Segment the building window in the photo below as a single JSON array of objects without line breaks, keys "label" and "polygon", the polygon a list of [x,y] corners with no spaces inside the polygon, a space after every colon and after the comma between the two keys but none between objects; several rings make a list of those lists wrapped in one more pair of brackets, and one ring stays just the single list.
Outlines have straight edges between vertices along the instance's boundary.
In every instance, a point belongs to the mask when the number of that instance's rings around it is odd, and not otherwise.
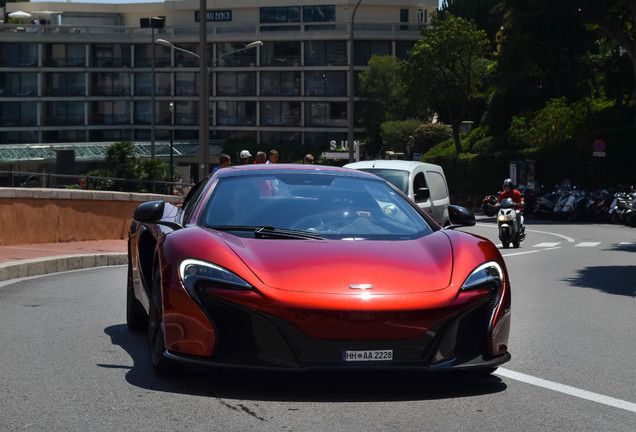
[{"label": "building window", "polygon": [[4,96],[23,97],[37,97],[37,74],[33,72],[16,73],[4,73],[0,74],[0,95]]},{"label": "building window", "polygon": [[288,42],[266,42],[261,48],[261,55],[260,62],[261,66],[297,66],[300,64],[301,48],[299,41],[292,41]]},{"label": "building window", "polygon": [[391,41],[355,41],[354,48],[354,65],[359,66],[367,66],[372,55],[384,56],[391,55]]},{"label": "building window", "polygon": [[240,125],[256,125],[256,102],[252,101],[219,101],[217,105],[217,125],[221,126]]},{"label": "building window", "polygon": [[347,63],[346,46],[346,41],[305,41],[305,66],[317,66],[346,65]]},{"label": "building window", "polygon": [[261,102],[260,124],[263,126],[300,126],[301,121],[300,108],[300,102],[286,101],[268,101],[266,102]]},{"label": "building window", "polygon": [[42,134],[44,143],[76,142],[82,142],[87,141],[87,133],[85,129],[80,129],[74,128],[70,130],[43,131]]},{"label": "building window", "polygon": [[303,6],[303,22],[335,22],[335,5],[318,5],[314,6]]},{"label": "building window", "polygon": [[217,95],[222,96],[248,96],[256,94],[256,72],[221,72],[217,74]]},{"label": "building window", "polygon": [[125,44],[97,44],[93,46],[93,61],[92,65],[95,67],[131,67],[131,45]]},{"label": "building window", "polygon": [[47,44],[44,46],[43,59],[43,63],[44,67],[84,67],[86,64],[86,60],[85,45],[81,44]]},{"label": "building window", "polygon": [[347,118],[347,102],[308,102],[306,108],[306,126],[321,127],[344,127],[348,125]]},{"label": "building window", "polygon": [[151,122],[151,117],[150,108],[151,104],[150,101],[136,101],[134,105],[134,124],[149,125]]},{"label": "building window", "polygon": [[22,126],[36,126],[37,122],[37,104],[34,102],[2,102],[0,105],[0,124],[5,127]]},{"label": "building window", "polygon": [[92,74],[91,95],[98,96],[121,96],[130,95],[131,86],[130,83],[130,77],[129,73],[109,72],[98,72]]},{"label": "building window", "polygon": [[43,109],[44,125],[84,125],[84,103],[77,101],[67,102],[69,101],[60,101],[58,102],[48,102],[43,105]]},{"label": "building window", "polygon": [[93,142],[115,142],[128,141],[132,139],[132,134],[129,129],[115,128],[116,129],[97,130],[93,130],[89,131],[89,140]]},{"label": "building window", "polygon": [[296,71],[264,71],[260,73],[261,81],[260,89],[262,96],[296,96],[300,95],[300,72]]},{"label": "building window", "polygon": [[175,86],[175,95],[180,96],[193,96],[198,95],[197,88],[197,78],[198,74],[194,72],[177,72],[175,75],[176,79]]},{"label": "building window", "polygon": [[129,103],[125,101],[96,101],[91,103],[91,124],[100,125],[121,125],[130,123],[130,110]]},{"label": "building window", "polygon": [[66,73],[56,72],[44,73],[43,90],[43,94],[46,96],[85,96],[85,73],[74,73],[70,72]]},{"label": "building window", "polygon": [[415,43],[414,41],[396,41],[395,50],[396,48],[395,56],[400,60],[407,60],[409,57],[409,51],[414,47]]},{"label": "building window", "polygon": [[273,23],[295,23],[300,22],[300,6],[292,6],[288,7],[260,7],[260,23],[264,24]]},{"label": "building window", "polygon": [[20,131],[11,131],[0,133],[0,142],[7,144],[25,144],[38,142],[38,135],[36,130]]},{"label": "building window", "polygon": [[[174,64],[178,67],[198,67],[199,63],[198,58],[191,54],[185,53],[181,51],[175,50],[174,54],[175,56]],[[194,53],[198,53],[198,44],[179,44],[179,47],[187,50]]]},{"label": "building window", "polygon": [[38,66],[38,44],[22,43],[3,43],[0,44],[0,65],[7,67],[34,67]]},{"label": "building window", "polygon": [[195,101],[175,101],[175,124],[184,126],[197,125],[198,123],[198,110],[196,109],[198,105]]},{"label": "building window", "polygon": [[239,67],[254,66],[256,63],[256,59],[257,49],[251,49],[237,52],[230,54],[229,53],[233,51],[239,50],[245,47],[246,43],[221,43],[217,44],[217,60],[214,66],[221,67]]},{"label": "building window", "polygon": [[346,81],[346,72],[342,71],[309,71],[305,73],[305,95],[310,96],[347,96]]}]

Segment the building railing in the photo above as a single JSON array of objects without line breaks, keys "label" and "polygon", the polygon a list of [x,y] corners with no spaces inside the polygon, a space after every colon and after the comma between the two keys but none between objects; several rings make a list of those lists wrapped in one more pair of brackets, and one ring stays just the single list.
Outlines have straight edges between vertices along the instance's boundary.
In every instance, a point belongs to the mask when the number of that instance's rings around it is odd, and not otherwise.
[{"label": "building railing", "polygon": [[[184,188],[192,187],[192,183],[159,181],[151,180],[93,176],[83,175],[75,175],[18,171],[0,171],[0,187],[51,188],[91,189],[121,191],[132,191],[139,190],[139,185],[145,185],[144,189],[150,191],[167,193],[171,186],[176,193],[181,194]],[[113,188],[108,188],[107,185],[113,185]]]}]

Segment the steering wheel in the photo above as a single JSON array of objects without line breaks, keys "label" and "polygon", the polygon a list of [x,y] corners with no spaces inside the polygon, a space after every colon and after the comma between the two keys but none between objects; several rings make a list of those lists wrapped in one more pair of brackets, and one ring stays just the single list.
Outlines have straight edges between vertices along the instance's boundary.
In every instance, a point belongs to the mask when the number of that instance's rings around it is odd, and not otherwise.
[{"label": "steering wheel", "polygon": [[309,231],[330,231],[335,228],[338,228],[345,225],[347,221],[352,217],[353,212],[342,210],[334,210],[332,211],[309,215],[299,219],[290,226],[290,229]]}]

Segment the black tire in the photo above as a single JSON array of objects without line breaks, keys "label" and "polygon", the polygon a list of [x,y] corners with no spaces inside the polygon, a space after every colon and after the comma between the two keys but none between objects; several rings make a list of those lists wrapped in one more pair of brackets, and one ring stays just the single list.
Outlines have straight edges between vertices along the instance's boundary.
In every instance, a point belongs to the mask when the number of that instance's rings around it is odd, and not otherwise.
[{"label": "black tire", "polygon": [[512,244],[514,248],[519,248],[520,244],[520,242],[517,238],[517,240],[512,241]]},{"label": "black tire", "polygon": [[153,370],[157,376],[169,376],[174,374],[176,370],[174,363],[167,358],[164,354],[166,349],[165,345],[162,301],[161,282],[161,276],[160,272],[157,268],[153,275],[152,287],[150,298],[150,310],[148,320],[148,334],[150,359]]},{"label": "black tire", "polygon": [[128,267],[127,287],[126,306],[126,320],[128,329],[132,331],[139,331],[146,330],[148,322],[148,317],[143,307],[136,297],[134,293],[132,273],[132,266],[129,260]]}]

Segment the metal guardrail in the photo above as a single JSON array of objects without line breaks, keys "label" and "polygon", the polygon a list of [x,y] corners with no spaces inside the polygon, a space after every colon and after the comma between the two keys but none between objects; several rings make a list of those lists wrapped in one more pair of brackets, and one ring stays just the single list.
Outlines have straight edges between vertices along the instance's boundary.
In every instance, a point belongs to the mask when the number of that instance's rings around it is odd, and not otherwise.
[{"label": "metal guardrail", "polygon": [[[193,183],[173,182],[139,179],[132,179],[112,177],[105,177],[82,175],[75,175],[31,172],[19,171],[4,171],[0,170],[0,187],[29,187],[52,188],[71,188],[97,190],[130,191],[139,191],[134,185],[150,185],[149,190],[153,192],[163,189],[167,191],[172,186],[173,189],[180,189],[192,186]],[[121,185],[121,187],[107,188],[108,182],[112,182],[113,185]],[[63,181],[58,184],[57,179],[68,180],[72,181]],[[98,187],[93,187],[96,185],[101,185]]]}]

